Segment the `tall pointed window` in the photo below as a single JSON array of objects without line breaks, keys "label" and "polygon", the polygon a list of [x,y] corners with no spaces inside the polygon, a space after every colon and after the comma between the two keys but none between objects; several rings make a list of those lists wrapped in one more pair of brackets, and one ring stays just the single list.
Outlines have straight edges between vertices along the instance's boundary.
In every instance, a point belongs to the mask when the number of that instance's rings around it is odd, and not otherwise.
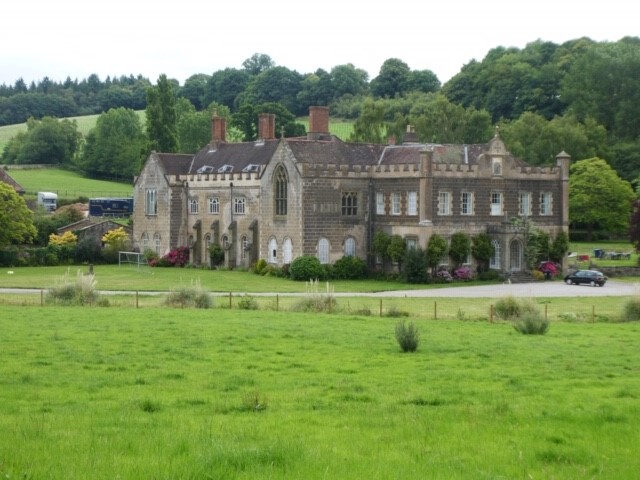
[{"label": "tall pointed window", "polygon": [[275,214],[281,216],[287,215],[288,199],[288,180],[284,165],[279,165],[274,172],[275,206]]}]

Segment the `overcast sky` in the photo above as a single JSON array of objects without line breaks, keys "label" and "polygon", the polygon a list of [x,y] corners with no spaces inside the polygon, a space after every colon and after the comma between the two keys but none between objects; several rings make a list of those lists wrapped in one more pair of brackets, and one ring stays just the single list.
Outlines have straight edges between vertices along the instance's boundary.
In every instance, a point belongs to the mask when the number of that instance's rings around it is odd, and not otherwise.
[{"label": "overcast sky", "polygon": [[400,58],[413,70],[432,70],[443,84],[473,59],[482,60],[490,49],[499,46],[524,48],[526,44],[539,39],[559,43],[586,36],[595,41],[617,41],[626,36],[640,36],[640,2],[624,0],[569,2],[565,0],[541,0],[525,2],[500,0],[457,0],[390,2],[320,0],[312,2],[296,0],[182,0],[170,2],[141,0],[115,0],[99,2],[92,0],[10,0],[3,5],[0,33],[0,84],[12,85],[21,77],[28,84],[46,77],[63,82],[67,76],[80,80],[95,72],[103,81],[107,76],[142,75],[154,83],[162,73],[182,83],[196,72],[209,74],[225,68],[242,68],[242,62],[256,53],[268,54],[276,64],[304,74],[349,63],[368,72],[371,79],[377,76],[384,61],[390,58]]}]

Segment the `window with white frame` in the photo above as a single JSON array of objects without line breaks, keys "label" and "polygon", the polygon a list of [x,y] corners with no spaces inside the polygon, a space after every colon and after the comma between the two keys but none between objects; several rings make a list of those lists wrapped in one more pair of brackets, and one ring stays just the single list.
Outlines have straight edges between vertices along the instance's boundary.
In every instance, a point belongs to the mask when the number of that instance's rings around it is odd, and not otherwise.
[{"label": "window with white frame", "polygon": [[356,254],[356,243],[354,238],[350,237],[345,240],[345,256],[355,256]]},{"label": "window with white frame", "polygon": [[385,213],[384,192],[376,192],[376,214],[379,215],[384,215]]},{"label": "window with white frame", "polygon": [[268,246],[269,254],[269,263],[277,263],[277,252],[278,248],[277,241],[275,238],[271,238],[269,242],[269,248]]},{"label": "window with white frame", "polygon": [[405,239],[407,250],[413,250],[417,249],[418,243],[418,242],[417,238],[413,237],[408,237]]},{"label": "window with white frame", "polygon": [[552,215],[553,199],[551,192],[541,192],[540,197],[540,215]]},{"label": "window with white frame", "polygon": [[146,189],[145,198],[146,202],[145,203],[145,215],[157,215],[158,210],[157,199],[157,189]]},{"label": "window with white frame", "polygon": [[224,234],[222,238],[222,245],[225,250],[229,249],[230,247],[228,235]]},{"label": "window with white frame", "polygon": [[189,213],[192,214],[198,214],[199,207],[199,203],[197,198],[191,197],[189,200]]},{"label": "window with white frame", "polygon": [[532,211],[531,204],[531,192],[520,192],[519,197],[519,215],[524,216],[531,216]]},{"label": "window with white frame", "polygon": [[500,269],[501,265],[501,249],[500,242],[496,239],[492,240],[492,244],[494,248],[494,253],[490,259],[490,268],[495,269]]},{"label": "window with white frame", "polygon": [[450,192],[442,191],[438,193],[438,215],[451,215],[451,196]]},{"label": "window with white frame", "polygon": [[292,262],[292,258],[293,252],[292,242],[290,238],[286,238],[284,241],[283,246],[283,263],[285,264],[289,264]]},{"label": "window with white frame", "polygon": [[212,238],[211,234],[206,234],[205,237],[205,244],[206,252],[209,252],[212,242]]},{"label": "window with white frame", "polygon": [[414,216],[418,214],[417,197],[417,192],[413,191],[409,191],[408,194],[407,215],[412,215]]},{"label": "window with white frame", "polygon": [[245,214],[245,206],[246,202],[244,197],[236,197],[233,202],[234,208],[234,214]]},{"label": "window with white frame", "polygon": [[325,238],[321,238],[318,243],[318,258],[321,264],[328,264],[330,259],[330,245],[329,241]]},{"label": "window with white frame", "polygon": [[147,233],[145,233],[147,232],[143,233],[141,238],[142,246],[142,251],[144,252],[149,249],[149,237]]},{"label": "window with white frame", "polygon": [[461,215],[474,215],[474,196],[473,192],[463,191],[461,194]]},{"label": "window with white frame", "polygon": [[395,191],[392,195],[392,214],[395,215],[400,215],[401,211],[401,200],[400,193],[396,192]]},{"label": "window with white frame", "polygon": [[501,192],[491,192],[491,216],[497,216],[502,215],[503,209],[503,197]]},{"label": "window with white frame", "polygon": [[209,197],[208,200],[208,210],[209,214],[219,214],[220,212],[220,202],[219,197]]}]

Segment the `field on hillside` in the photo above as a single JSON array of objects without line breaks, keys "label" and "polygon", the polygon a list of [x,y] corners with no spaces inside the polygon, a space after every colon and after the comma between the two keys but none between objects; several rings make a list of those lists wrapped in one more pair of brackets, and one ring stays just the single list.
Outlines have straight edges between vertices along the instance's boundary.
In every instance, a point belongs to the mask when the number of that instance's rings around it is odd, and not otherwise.
[{"label": "field on hillside", "polygon": [[416,354],[402,354],[393,335],[397,320],[352,315],[323,315],[216,310],[0,307],[0,470],[1,478],[130,479],[144,478],[309,479],[362,479],[417,478],[478,479],[515,478],[591,479],[634,478],[640,469],[640,377],[639,324],[556,323],[545,336],[523,336],[506,323],[450,321],[418,321],[422,341]]},{"label": "field on hillside", "polygon": [[[344,141],[347,141],[353,130],[353,121],[342,120],[333,118],[330,122],[330,132]],[[18,133],[27,130],[26,123],[13,125],[0,126],[0,155],[9,140]],[[79,131],[84,137],[94,127],[99,115],[87,115],[89,116],[71,117],[68,119],[77,121]],[[309,117],[301,117],[296,120],[308,130]],[[145,123],[145,110],[136,112],[139,114],[143,127]]]},{"label": "field on hillside", "polygon": [[27,192],[27,198],[35,199],[38,191],[49,191],[57,193],[60,199],[74,199],[82,196],[90,198],[101,197],[130,197],[133,193],[133,178],[127,183],[122,183],[85,178],[76,172],[58,168],[50,168],[28,169],[13,168],[9,166],[8,172]]}]

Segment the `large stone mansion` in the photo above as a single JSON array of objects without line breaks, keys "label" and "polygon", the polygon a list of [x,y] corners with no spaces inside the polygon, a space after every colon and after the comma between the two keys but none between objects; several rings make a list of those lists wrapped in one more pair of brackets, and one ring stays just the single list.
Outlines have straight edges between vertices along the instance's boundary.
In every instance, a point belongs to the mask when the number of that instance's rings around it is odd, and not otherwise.
[{"label": "large stone mansion", "polygon": [[558,155],[554,166],[530,166],[508,152],[498,133],[486,144],[468,145],[421,144],[415,141],[415,133],[408,131],[403,143],[390,145],[346,143],[329,133],[329,108],[310,107],[309,133],[305,137],[276,138],[274,114],[262,114],[259,119],[259,141],[228,144],[225,119],[213,115],[211,143],[194,155],[151,153],[135,183],[134,244],[141,251],[151,248],[161,255],[178,246],[190,246],[192,264],[209,264],[208,247],[217,242],[225,249],[225,265],[231,268],[252,266],[260,259],[281,266],[302,255],[315,255],[324,263],[332,263],[346,255],[357,255],[373,266],[372,241],[377,231],[401,235],[409,246],[418,245],[425,249],[431,234],[438,233],[447,238],[460,230],[472,235],[484,232],[491,236],[496,252],[489,265],[500,271],[519,271],[525,268],[523,230],[513,218],[530,221],[553,237],[568,230],[568,187],[570,156],[563,152]]}]

